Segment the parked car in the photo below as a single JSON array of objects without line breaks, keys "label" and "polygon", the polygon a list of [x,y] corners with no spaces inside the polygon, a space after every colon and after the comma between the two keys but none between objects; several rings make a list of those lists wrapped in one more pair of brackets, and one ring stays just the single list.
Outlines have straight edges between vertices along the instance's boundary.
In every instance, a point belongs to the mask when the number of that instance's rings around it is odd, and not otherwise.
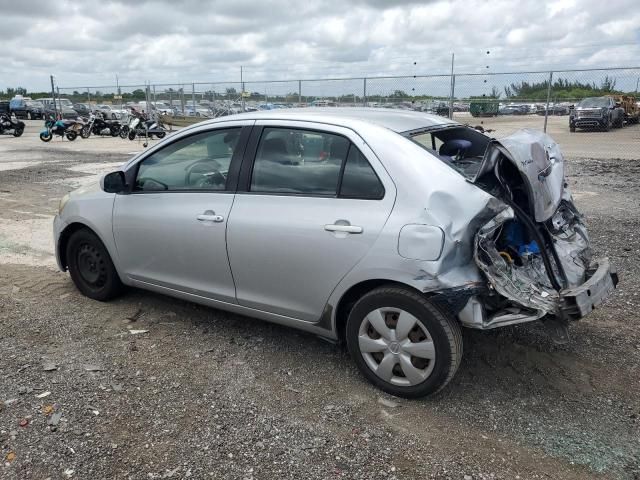
[{"label": "parked car", "polygon": [[525,115],[529,113],[529,107],[526,105],[507,105],[500,107],[498,111],[499,115]]},{"label": "parked car", "polygon": [[79,115],[83,117],[88,117],[93,113],[93,109],[91,105],[90,104],[80,103],[75,103],[77,104],[73,104],[73,108],[78,114]]},{"label": "parked car", "polygon": [[57,112],[63,119],[75,119],[78,117],[78,113],[72,108],[73,106],[72,102],[68,99],[62,98],[55,98],[55,106],[53,98],[49,97],[50,98],[42,98],[38,99],[38,102],[42,103],[44,107],[44,116],[48,118],[54,116]]},{"label": "parked car", "polygon": [[[549,105],[548,110],[548,115],[552,115],[561,116],[570,114],[570,109],[568,105],[558,104],[553,105]],[[545,115],[546,105],[542,105],[537,108],[536,114],[544,116]]]},{"label": "parked car", "polygon": [[606,96],[601,97],[591,97],[583,99],[575,106],[569,119],[569,127],[571,132],[575,132],[576,128],[599,128],[607,131],[614,127],[622,128],[624,121],[625,111],[612,97]]},{"label": "parked car", "polygon": [[542,320],[555,341],[567,342],[567,324],[588,314],[613,291],[618,279],[607,258],[593,258],[583,219],[566,188],[563,157],[557,144],[544,133],[524,129],[497,141],[475,130],[443,117],[408,111],[336,107],[254,112],[201,122],[183,129],[134,157],[120,169],[104,176],[97,185],[82,188],[63,197],[53,224],[58,266],[69,273],[79,291],[101,302],[116,297],[126,284],[304,330],[334,340],[344,341],[361,372],[374,384],[393,395],[416,397],[439,391],[453,378],[462,358],[461,327],[485,329]]},{"label": "parked car", "polygon": [[39,101],[35,100],[29,100],[26,102],[27,106],[27,119],[40,119],[44,118],[44,113],[45,109],[43,104]]},{"label": "parked car", "polygon": [[99,112],[103,115],[105,119],[115,120],[118,119],[122,119],[125,114],[125,112],[112,106],[103,104],[100,104],[96,106],[95,110]]}]

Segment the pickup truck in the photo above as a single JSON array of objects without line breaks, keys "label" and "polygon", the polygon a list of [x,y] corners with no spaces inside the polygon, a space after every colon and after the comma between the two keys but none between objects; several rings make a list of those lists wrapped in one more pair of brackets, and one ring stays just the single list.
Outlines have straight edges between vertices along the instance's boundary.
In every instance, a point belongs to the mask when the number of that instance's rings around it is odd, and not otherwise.
[{"label": "pickup truck", "polygon": [[608,131],[613,127],[622,128],[625,118],[625,113],[620,103],[617,103],[612,97],[606,96],[601,97],[590,97],[582,99],[571,112],[569,120],[569,127],[571,132],[575,132],[576,128],[587,129],[599,128]]}]

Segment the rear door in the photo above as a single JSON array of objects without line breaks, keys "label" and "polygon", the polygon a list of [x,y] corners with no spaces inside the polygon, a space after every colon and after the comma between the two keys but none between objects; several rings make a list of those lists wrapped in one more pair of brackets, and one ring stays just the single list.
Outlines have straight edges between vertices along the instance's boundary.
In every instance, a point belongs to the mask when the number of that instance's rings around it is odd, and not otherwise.
[{"label": "rear door", "polygon": [[309,321],[318,321],[329,296],[337,284],[365,255],[376,240],[392,209],[395,197],[395,187],[377,158],[357,134],[345,128],[306,122],[264,120],[256,123],[242,168],[239,187],[230,216],[227,233],[228,252],[236,286],[238,303],[248,307]]}]

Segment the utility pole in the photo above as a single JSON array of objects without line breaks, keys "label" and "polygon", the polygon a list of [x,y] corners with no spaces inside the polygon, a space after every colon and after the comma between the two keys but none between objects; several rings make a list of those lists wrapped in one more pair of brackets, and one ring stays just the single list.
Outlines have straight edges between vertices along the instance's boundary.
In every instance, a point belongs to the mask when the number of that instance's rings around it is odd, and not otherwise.
[{"label": "utility pole", "polygon": [[120,95],[121,95],[121,93],[119,85],[119,81],[118,74],[115,75],[116,80],[117,94]]},{"label": "utility pole", "polygon": [[54,79],[53,75],[50,75],[51,87],[52,97],[54,108],[54,112],[57,119],[58,112],[57,114],[57,109],[54,84]]}]

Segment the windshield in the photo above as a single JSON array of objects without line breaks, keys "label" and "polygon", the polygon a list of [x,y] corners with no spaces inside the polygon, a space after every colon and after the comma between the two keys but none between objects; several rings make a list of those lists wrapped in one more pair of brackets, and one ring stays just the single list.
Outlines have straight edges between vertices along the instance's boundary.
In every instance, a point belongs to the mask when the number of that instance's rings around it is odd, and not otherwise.
[{"label": "windshield", "polygon": [[609,99],[605,97],[600,97],[596,98],[588,98],[581,100],[577,107],[584,108],[596,108],[607,107],[609,104]]}]

